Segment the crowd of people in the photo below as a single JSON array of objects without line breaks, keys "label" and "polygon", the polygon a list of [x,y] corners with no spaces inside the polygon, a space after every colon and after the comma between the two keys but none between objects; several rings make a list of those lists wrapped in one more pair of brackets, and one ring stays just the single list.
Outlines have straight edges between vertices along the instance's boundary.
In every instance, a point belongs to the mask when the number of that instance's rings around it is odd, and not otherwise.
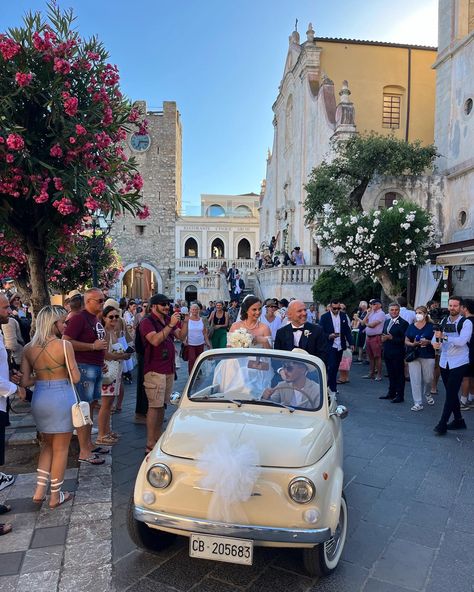
[{"label": "crowd of people", "polygon": [[[368,372],[363,378],[380,382],[384,377],[383,361],[388,379],[387,391],[378,397],[398,404],[404,401],[406,381],[410,380],[414,412],[422,411],[424,403],[434,405],[440,375],[447,394],[440,419],[434,430],[438,436],[450,430],[467,428],[461,413],[474,407],[474,382],[472,344],[474,301],[451,296],[445,315],[434,301],[410,311],[403,299],[390,303],[385,313],[380,299],[361,301],[356,311],[348,315],[345,304],[334,297],[321,315],[315,305],[296,300],[269,298],[264,302],[250,294],[241,301],[233,283],[231,302],[215,301],[204,307],[199,302],[171,301],[165,294],[154,294],[149,300],[129,299],[114,300],[95,287],[82,293],[74,289],[68,296],[64,306],[46,306],[36,315],[34,335],[30,338],[31,317],[17,293],[0,293],[0,324],[4,338],[0,343],[0,465],[4,464],[8,397],[16,393],[22,399],[31,398],[31,411],[42,439],[33,502],[42,504],[50,484],[49,506],[52,510],[72,499],[72,493],[61,490],[73,429],[71,408],[75,401],[74,384],[80,400],[89,403],[93,423],[76,429],[79,451],[78,462],[99,466],[121,436],[112,430],[111,415],[121,411],[124,394],[124,382],[132,382],[132,370],[136,364],[136,422],[146,424],[145,455],[152,450],[162,433],[165,412],[181,360],[186,363],[190,374],[197,359],[206,348],[228,348],[228,334],[242,329],[251,335],[254,347],[291,351],[296,348],[317,356],[326,364],[328,388],[331,395],[337,395],[339,385],[349,382],[352,363],[368,364]],[[0,473],[0,491],[14,482],[14,476]],[[232,268],[226,273],[230,283],[238,281],[238,270]],[[0,535],[9,532],[12,525],[1,524]],[[9,506],[0,505],[0,513],[9,512]]]}]

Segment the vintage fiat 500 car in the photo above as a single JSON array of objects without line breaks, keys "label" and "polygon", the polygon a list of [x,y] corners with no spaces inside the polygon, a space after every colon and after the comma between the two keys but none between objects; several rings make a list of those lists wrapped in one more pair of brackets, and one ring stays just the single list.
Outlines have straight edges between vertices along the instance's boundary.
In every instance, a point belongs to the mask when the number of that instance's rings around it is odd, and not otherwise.
[{"label": "vintage fiat 500 car", "polygon": [[169,545],[176,535],[189,537],[189,552],[192,557],[247,564],[251,564],[254,546],[301,547],[306,570],[313,575],[325,575],[335,569],[342,553],[347,531],[347,507],[343,492],[343,450],[341,420],[348,412],[327,396],[325,365],[317,358],[302,351],[292,352],[257,349],[223,349],[208,351],[201,355],[180,398],[179,405],[162,437],[141,465],[129,506],[128,525],[130,536],[137,545],[153,552],[159,552]]}]

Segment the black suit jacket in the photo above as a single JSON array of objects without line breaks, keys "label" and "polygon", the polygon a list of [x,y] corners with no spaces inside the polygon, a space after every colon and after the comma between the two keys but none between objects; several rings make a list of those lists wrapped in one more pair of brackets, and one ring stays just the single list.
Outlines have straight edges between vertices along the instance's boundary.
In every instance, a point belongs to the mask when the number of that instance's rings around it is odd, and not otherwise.
[{"label": "black suit jacket", "polygon": [[[352,334],[350,325],[346,314],[340,311],[340,335],[342,351],[343,350],[347,349],[347,345],[352,346]],[[327,337],[334,332],[334,327],[331,312],[326,312],[320,317],[319,323]],[[332,339],[329,344],[331,348],[333,344],[333,340]]]},{"label": "black suit jacket", "polygon": [[390,340],[383,341],[383,352],[384,358],[392,359],[400,356],[404,356],[405,350],[405,334],[409,324],[403,319],[400,316],[388,332],[388,328],[391,319],[385,319],[382,335],[389,333],[393,338]]},{"label": "black suit jacket", "polygon": [[[306,322],[303,327],[303,332],[300,339],[299,347],[312,355],[319,357],[325,364],[327,359],[328,340],[321,327],[312,323]],[[289,323],[277,330],[274,345],[274,349],[278,349],[287,351],[291,351],[295,348],[294,343],[293,332],[291,323]],[[305,336],[304,331],[308,331],[309,335]]]}]

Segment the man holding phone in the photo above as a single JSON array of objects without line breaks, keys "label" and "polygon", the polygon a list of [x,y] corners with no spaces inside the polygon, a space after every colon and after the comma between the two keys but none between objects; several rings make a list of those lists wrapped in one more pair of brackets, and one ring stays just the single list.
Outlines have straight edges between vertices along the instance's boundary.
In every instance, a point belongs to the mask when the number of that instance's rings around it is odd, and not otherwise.
[{"label": "man holding phone", "polygon": [[[441,321],[440,326],[436,327],[432,341],[434,349],[440,351],[440,366],[441,376],[446,392],[446,397],[441,417],[434,429],[437,436],[444,436],[448,430],[466,429],[466,425],[461,413],[458,394],[464,377],[469,369],[469,345],[472,335],[473,326],[471,322],[465,322],[465,318],[461,314],[462,299],[453,295],[448,302],[449,316]],[[448,423],[452,413],[454,419]]]},{"label": "man holding phone", "polygon": [[320,319],[319,323],[327,337],[329,342],[327,369],[328,371],[328,387],[333,393],[337,393],[337,375],[343,352],[349,346],[353,350],[352,334],[351,327],[347,316],[345,312],[341,312],[341,304],[338,299],[333,299],[330,304],[329,311],[323,314]]},{"label": "man holding phone", "polygon": [[380,299],[371,299],[369,303],[368,313],[361,322],[361,326],[365,326],[366,342],[366,350],[369,361],[369,374],[363,377],[369,379],[374,379],[377,381],[382,381],[382,342],[381,337],[386,318],[382,308],[382,304]]},{"label": "man holding phone", "polygon": [[148,410],[146,419],[147,433],[146,453],[150,452],[161,435],[165,408],[165,404],[169,402],[174,380],[175,370],[175,353],[174,338],[181,339],[180,310],[176,311],[169,315],[170,301],[164,294],[154,294],[149,301],[151,314],[142,319],[138,328],[143,343],[145,347],[144,358],[144,379],[143,383],[148,402]]}]

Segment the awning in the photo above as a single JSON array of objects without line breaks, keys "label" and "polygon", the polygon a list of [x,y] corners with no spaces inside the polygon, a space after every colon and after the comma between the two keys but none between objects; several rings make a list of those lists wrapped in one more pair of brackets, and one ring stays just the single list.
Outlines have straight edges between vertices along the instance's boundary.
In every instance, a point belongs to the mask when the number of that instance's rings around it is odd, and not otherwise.
[{"label": "awning", "polygon": [[461,252],[441,254],[436,257],[436,265],[452,266],[457,265],[474,265],[474,250]]}]

